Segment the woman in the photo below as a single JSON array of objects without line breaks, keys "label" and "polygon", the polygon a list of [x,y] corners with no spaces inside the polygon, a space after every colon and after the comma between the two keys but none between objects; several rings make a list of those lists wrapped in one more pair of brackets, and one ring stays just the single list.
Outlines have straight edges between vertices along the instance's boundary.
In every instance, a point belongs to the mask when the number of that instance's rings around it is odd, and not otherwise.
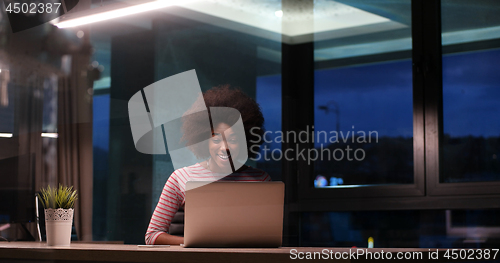
[{"label": "woman", "polygon": [[[150,221],[145,237],[146,244],[159,244],[178,245],[183,243],[183,237],[176,236],[168,234],[173,215],[185,204],[185,186],[187,181],[212,181],[221,180],[244,181],[271,181],[270,176],[264,171],[247,166],[238,161],[243,156],[255,157],[250,148],[263,142],[257,142],[262,137],[264,119],[258,104],[252,99],[239,90],[231,89],[226,86],[211,89],[202,95],[206,106],[210,111],[211,121],[213,129],[200,124],[207,123],[199,120],[207,116],[202,114],[188,114],[183,117],[183,139],[194,154],[203,161],[174,171],[167,181],[164,187],[158,203]],[[240,113],[244,132],[238,129],[239,125],[234,125],[240,117],[233,114],[227,114],[232,109],[236,109]]]}]

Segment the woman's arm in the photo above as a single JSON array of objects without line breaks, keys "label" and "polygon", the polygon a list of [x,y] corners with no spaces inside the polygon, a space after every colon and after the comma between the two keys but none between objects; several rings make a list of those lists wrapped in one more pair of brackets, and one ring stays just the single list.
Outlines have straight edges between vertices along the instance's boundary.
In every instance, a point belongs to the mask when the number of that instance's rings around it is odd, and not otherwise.
[{"label": "woman's arm", "polygon": [[178,237],[167,234],[169,230],[172,218],[179,208],[182,201],[180,195],[181,188],[175,171],[169,178],[166,183],[161,194],[157,205],[151,218],[145,237],[145,242],[147,245],[162,244],[181,244],[183,239],[184,238],[179,239]]},{"label": "woman's arm", "polygon": [[179,245],[184,243],[184,238],[182,237],[172,235],[165,233],[161,233],[157,238],[155,242],[156,245]]}]

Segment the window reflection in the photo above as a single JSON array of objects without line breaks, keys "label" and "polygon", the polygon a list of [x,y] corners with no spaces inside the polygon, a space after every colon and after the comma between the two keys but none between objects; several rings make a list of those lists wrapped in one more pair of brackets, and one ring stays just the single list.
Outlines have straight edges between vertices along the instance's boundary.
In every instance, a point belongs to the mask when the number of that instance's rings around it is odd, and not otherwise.
[{"label": "window reflection", "polygon": [[354,246],[362,248],[368,247],[369,238],[373,237],[374,248],[406,248],[410,247],[429,248],[496,248],[500,243],[499,233],[500,225],[498,220],[499,212],[498,208],[489,210],[419,210],[397,211],[368,211],[346,212],[317,212],[303,213],[302,218],[302,228],[301,246],[350,247]]}]

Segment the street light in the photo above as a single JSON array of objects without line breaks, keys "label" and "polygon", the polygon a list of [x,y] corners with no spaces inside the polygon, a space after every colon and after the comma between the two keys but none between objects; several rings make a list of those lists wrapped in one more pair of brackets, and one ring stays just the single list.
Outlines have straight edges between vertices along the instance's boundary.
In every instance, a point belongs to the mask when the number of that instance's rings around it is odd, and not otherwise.
[{"label": "street light", "polygon": [[[336,129],[338,134],[340,131],[340,111],[338,103],[332,100],[330,101],[328,101],[326,105],[322,105],[318,106],[319,111],[320,110],[324,110],[327,115],[330,111],[333,111],[336,115]],[[331,109],[330,106],[333,105],[334,109]]]}]

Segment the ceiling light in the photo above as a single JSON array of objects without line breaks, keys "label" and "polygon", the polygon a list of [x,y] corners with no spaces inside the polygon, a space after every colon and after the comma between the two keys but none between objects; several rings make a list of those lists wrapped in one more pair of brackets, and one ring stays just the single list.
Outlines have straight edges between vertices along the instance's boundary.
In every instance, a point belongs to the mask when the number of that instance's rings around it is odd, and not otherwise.
[{"label": "ceiling light", "polygon": [[59,22],[55,24],[58,28],[63,28],[74,27],[93,23],[103,21],[134,14],[145,12],[167,7],[174,5],[194,1],[192,0],[187,1],[185,0],[158,0],[142,4],[130,6],[94,14],[87,15],[82,17],[72,18]]},{"label": "ceiling light", "polygon": [[283,15],[283,11],[281,10],[279,10],[275,12],[275,16],[279,17],[280,19]]},{"label": "ceiling light", "polygon": [[41,133],[41,137],[50,138],[58,138],[58,133]]},{"label": "ceiling light", "polygon": [[0,137],[5,138],[9,138],[13,137],[13,134],[11,133],[0,133]]}]

